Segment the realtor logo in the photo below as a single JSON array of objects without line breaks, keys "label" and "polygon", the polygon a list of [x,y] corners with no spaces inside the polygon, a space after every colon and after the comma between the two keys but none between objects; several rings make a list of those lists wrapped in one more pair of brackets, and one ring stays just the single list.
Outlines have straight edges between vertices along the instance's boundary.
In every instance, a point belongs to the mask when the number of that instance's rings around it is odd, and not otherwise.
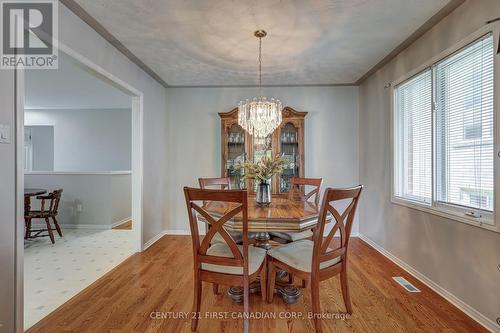
[{"label": "realtor logo", "polygon": [[58,25],[57,18],[57,1],[45,0],[33,0],[29,1],[19,0],[1,0],[0,12],[0,16],[2,20],[0,37],[1,39],[1,63],[0,68],[5,69],[19,68],[32,69],[57,69],[57,40]]}]

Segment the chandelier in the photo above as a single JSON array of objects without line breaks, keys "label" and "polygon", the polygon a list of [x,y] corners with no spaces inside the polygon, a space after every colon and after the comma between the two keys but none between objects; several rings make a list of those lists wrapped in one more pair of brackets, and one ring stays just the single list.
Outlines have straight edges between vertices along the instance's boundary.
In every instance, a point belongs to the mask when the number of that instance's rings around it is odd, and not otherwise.
[{"label": "chandelier", "polygon": [[251,135],[258,139],[264,139],[276,129],[280,124],[282,120],[282,104],[280,100],[272,98],[268,100],[267,98],[262,96],[261,92],[262,80],[262,56],[261,52],[262,46],[262,38],[268,34],[263,30],[258,30],[253,34],[259,38],[259,56],[258,60],[259,64],[259,97],[254,97],[252,100],[248,99],[240,101],[238,105],[238,124]]}]

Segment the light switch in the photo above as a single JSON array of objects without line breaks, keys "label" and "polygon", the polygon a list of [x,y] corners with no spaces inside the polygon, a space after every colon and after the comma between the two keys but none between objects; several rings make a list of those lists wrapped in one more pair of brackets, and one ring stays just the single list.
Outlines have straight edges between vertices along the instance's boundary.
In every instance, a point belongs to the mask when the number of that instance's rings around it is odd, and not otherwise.
[{"label": "light switch", "polygon": [[11,142],[10,125],[0,124],[0,143],[3,143],[7,144]]}]

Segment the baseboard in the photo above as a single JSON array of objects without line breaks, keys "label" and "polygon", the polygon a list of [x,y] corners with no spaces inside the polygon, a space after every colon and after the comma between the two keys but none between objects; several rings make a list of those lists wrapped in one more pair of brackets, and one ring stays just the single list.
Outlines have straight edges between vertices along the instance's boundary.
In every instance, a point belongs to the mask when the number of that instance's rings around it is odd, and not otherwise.
[{"label": "baseboard", "polygon": [[[108,230],[112,229],[110,225],[104,225],[84,224],[61,224],[62,223],[59,224],[62,229],[89,229],[104,230]],[[46,224],[44,223],[33,223],[32,226],[33,229],[39,229],[46,228]],[[53,226],[52,222],[51,225]]]},{"label": "baseboard", "polygon": [[160,233],[153,237],[149,240],[143,245],[143,249],[141,250],[145,251],[147,249],[164,236],[168,234],[166,230],[162,231]]},{"label": "baseboard", "polygon": [[492,332],[498,332],[498,325],[492,320],[488,318],[478,311],[448,291],[408,264],[392,254],[366,236],[360,233],[358,237],[367,243],[377,251],[424,284],[451,303],[456,307],[483,326],[488,330]]},{"label": "baseboard", "polygon": [[191,235],[191,234],[190,230],[177,230],[169,229],[164,232],[168,235]]},{"label": "baseboard", "polygon": [[132,220],[132,218],[130,217],[126,217],[128,218],[125,218],[112,224],[111,227],[111,228],[115,228],[119,226]]}]

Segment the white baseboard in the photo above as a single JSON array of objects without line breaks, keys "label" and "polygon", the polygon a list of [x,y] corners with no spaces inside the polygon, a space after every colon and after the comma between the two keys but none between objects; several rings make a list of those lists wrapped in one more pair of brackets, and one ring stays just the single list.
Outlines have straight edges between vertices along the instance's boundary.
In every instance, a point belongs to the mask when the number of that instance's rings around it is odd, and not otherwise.
[{"label": "white baseboard", "polygon": [[483,326],[491,332],[498,332],[500,327],[492,320],[488,318],[478,311],[430,279],[426,276],[382,247],[363,234],[359,234],[359,237],[380,253],[424,284],[451,303],[463,312]]},{"label": "white baseboard", "polygon": [[[110,225],[86,224],[61,224],[62,223],[59,224],[62,229],[89,229],[106,230],[110,230],[111,226]],[[46,224],[44,223],[33,223],[32,226],[33,229],[39,229],[46,228]],[[53,225],[51,221],[51,225],[53,228]]]},{"label": "white baseboard", "polygon": [[177,230],[169,229],[164,232],[168,235],[191,235],[191,234],[190,230]]},{"label": "white baseboard", "polygon": [[119,226],[130,221],[131,221],[132,218],[130,217],[126,217],[128,218],[125,218],[116,222],[114,222],[111,226],[111,228],[114,228]]},{"label": "white baseboard", "polygon": [[143,245],[143,249],[141,250],[145,251],[147,249],[164,236],[167,235],[167,231],[165,230],[163,231],[160,232],[160,233],[153,237],[149,240]]}]

